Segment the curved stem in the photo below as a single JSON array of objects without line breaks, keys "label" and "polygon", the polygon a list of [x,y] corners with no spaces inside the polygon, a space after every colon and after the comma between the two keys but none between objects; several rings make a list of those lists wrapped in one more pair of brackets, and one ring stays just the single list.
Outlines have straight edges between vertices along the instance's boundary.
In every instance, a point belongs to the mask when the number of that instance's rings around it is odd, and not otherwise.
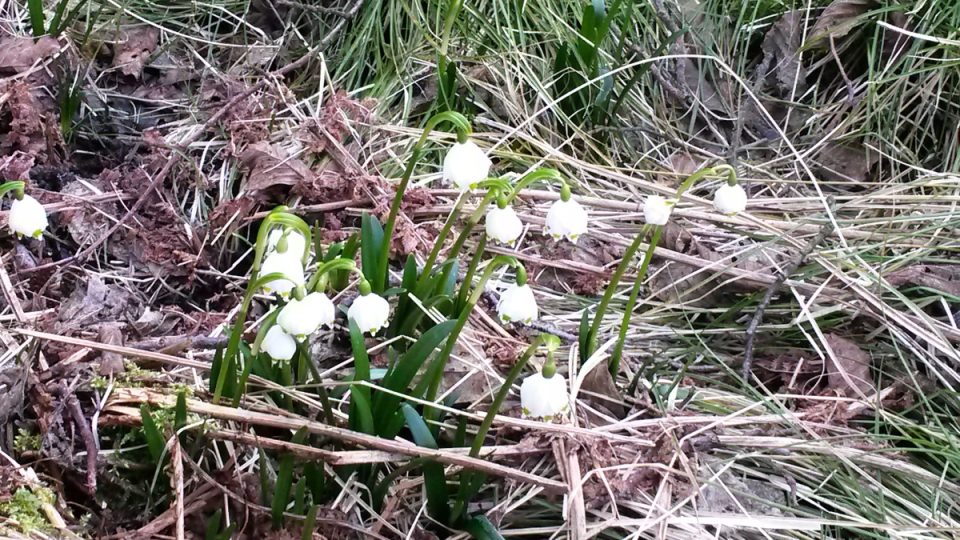
[{"label": "curved stem", "polygon": [[292,214],[286,212],[286,207],[280,206],[269,213],[262,221],[258,233],[255,248],[255,256],[252,268],[254,275],[259,271],[267,245],[269,235],[273,227],[277,225],[290,227],[296,230],[304,237],[305,241],[304,252],[302,256],[302,263],[305,265],[309,257],[310,249],[312,242],[312,234],[310,228],[304,220]]},{"label": "curved stem", "polygon": [[21,181],[12,181],[0,184],[0,197],[5,196],[8,192],[13,191],[14,197],[18,200],[22,199],[24,195],[25,182]]},{"label": "curved stem", "polygon": [[390,208],[387,220],[384,226],[383,242],[379,255],[377,276],[368,276],[368,279],[375,279],[378,289],[385,284],[391,241],[397,216],[403,196],[409,184],[413,171],[421,156],[422,148],[426,142],[429,135],[434,128],[442,122],[449,122],[454,125],[458,133],[464,133],[469,134],[471,130],[469,122],[462,114],[452,111],[445,111],[435,115],[428,120],[420,137],[413,148]]},{"label": "curved stem", "polygon": [[459,253],[473,229],[485,215],[487,208],[490,204],[498,195],[497,190],[489,190],[469,218],[463,229],[460,233],[454,245],[449,252],[455,256]]},{"label": "curved stem", "polygon": [[554,180],[558,182],[563,186],[567,185],[560,173],[554,169],[548,168],[540,168],[525,175],[518,181],[506,198],[506,203],[509,204],[518,196],[521,190],[538,181],[545,180]]},{"label": "curved stem", "polygon": [[343,270],[348,270],[358,275],[362,278],[364,277],[362,273],[353,260],[341,257],[324,263],[318,266],[310,280],[306,285],[306,290],[310,292],[321,292],[326,287],[318,287],[324,279],[322,279],[327,273]]},{"label": "curved stem", "polygon": [[449,7],[445,18],[438,57],[438,77],[444,77],[447,69],[449,44],[453,26],[462,6],[462,0],[452,0]]},{"label": "curved stem", "polygon": [[618,374],[627,331],[632,318],[633,310],[637,300],[640,289],[653,256],[663,231],[663,226],[657,226],[650,241],[629,297],[625,306],[623,319],[619,330],[618,337],[614,350],[609,361],[608,368],[611,374],[615,379]]},{"label": "curved stem", "polygon": [[[245,323],[250,304],[256,291],[260,289],[265,284],[275,280],[288,279],[281,273],[277,272],[258,277],[250,282],[238,312],[236,321],[232,329],[227,348],[226,353],[223,358],[227,363],[234,360],[239,351],[239,347],[242,336],[244,323]],[[222,393],[226,381],[227,369],[221,369],[216,383],[213,399],[213,403],[218,403]]]},{"label": "curved stem", "polygon": [[469,192],[464,192],[460,194],[454,207],[448,217],[436,240],[434,245],[426,260],[421,274],[417,284],[417,289],[428,279],[432,272],[433,266],[437,259],[448,234],[458,218],[464,204],[466,200],[469,196]]},{"label": "curved stem", "polygon": [[[483,292],[486,283],[497,269],[506,265],[520,265],[515,258],[501,255],[494,258],[488,265],[472,292],[454,327],[446,341],[444,347],[431,364],[426,374],[429,385],[424,398],[428,401],[434,401],[438,392],[444,369],[461,332],[466,325],[468,318]],[[434,409],[426,408],[425,417]]]}]

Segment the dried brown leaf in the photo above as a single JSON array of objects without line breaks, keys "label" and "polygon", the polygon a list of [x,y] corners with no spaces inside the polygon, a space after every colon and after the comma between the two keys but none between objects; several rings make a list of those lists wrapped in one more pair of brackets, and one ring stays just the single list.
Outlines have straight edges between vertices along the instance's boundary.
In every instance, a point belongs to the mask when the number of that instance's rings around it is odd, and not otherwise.
[{"label": "dried brown leaf", "polygon": [[767,84],[776,88],[778,95],[784,97],[803,94],[806,88],[805,79],[806,72],[801,64],[798,51],[802,43],[804,11],[794,10],[785,13],[777,23],[773,25],[764,38],[761,46],[764,56],[762,64],[765,68],[759,75],[765,78]]},{"label": "dried brown leaf", "polygon": [[617,417],[623,417],[626,413],[627,408],[609,371],[605,364],[596,367],[584,376],[580,389],[580,397],[585,400],[608,410]]},{"label": "dried brown leaf", "polygon": [[960,297],[960,265],[917,265],[900,269],[885,276],[886,280],[892,285],[897,287],[909,284],[932,288],[950,295]]},{"label": "dried brown leaf", "polygon": [[244,190],[249,192],[265,190],[276,185],[296,186],[302,182],[311,182],[314,176],[311,170],[298,158],[290,157],[286,151],[279,147],[265,142],[258,142],[249,146],[239,157],[244,166],[250,171]]},{"label": "dried brown leaf", "polygon": [[140,26],[124,30],[121,35],[121,41],[115,45],[112,67],[120,69],[123,74],[139,78],[150,56],[157,47],[159,38],[159,30],[151,26]]},{"label": "dried brown leaf", "polygon": [[80,328],[96,323],[117,321],[122,322],[132,319],[136,319],[142,309],[141,303],[127,290],[115,285],[106,285],[95,275],[90,275],[85,283],[80,285],[63,304],[59,313],[60,328]]},{"label": "dried brown leaf", "polygon": [[[125,370],[123,358],[120,354],[114,352],[104,351],[100,354],[99,371],[100,375],[108,376],[123,372]],[[120,324],[115,322],[110,322],[99,325],[99,340],[102,344],[121,346],[123,345],[123,337]]]},{"label": "dried brown leaf", "polygon": [[844,395],[857,395],[861,393],[868,396],[874,393],[875,389],[871,372],[871,356],[852,341],[834,334],[827,334],[826,341],[834,355],[828,355],[827,367],[828,387]]},{"label": "dried brown leaf", "polygon": [[36,63],[47,58],[60,50],[60,44],[53,38],[46,36],[35,40],[29,37],[7,37],[0,40],[0,71],[24,72]]},{"label": "dried brown leaf", "polygon": [[827,6],[817,19],[810,33],[808,43],[822,45],[826,37],[831,36],[835,39],[847,35],[856,25],[859,21],[860,16],[867,12],[873,4],[873,0],[835,0]]},{"label": "dried brown leaf", "polygon": [[821,176],[826,180],[836,182],[862,182],[867,180],[871,169],[879,159],[879,155],[859,143],[829,143],[818,153],[818,168]]}]

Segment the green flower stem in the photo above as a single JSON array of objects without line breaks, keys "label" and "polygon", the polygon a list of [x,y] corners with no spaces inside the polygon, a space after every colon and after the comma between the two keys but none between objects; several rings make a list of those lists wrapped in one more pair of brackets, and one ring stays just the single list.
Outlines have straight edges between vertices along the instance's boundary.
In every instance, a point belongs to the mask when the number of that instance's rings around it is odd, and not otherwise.
[{"label": "green flower stem", "polygon": [[610,372],[614,377],[618,374],[627,332],[640,289],[657,246],[662,234],[664,226],[656,226],[642,262],[640,268],[624,310],[624,315],[622,320],[614,350],[610,358],[608,366]]},{"label": "green flower stem", "polygon": [[21,181],[11,181],[1,184],[0,185],[0,197],[1,197],[12,191],[14,194],[15,199],[19,200],[24,197],[25,182]]},{"label": "green flower stem", "polygon": [[462,7],[462,0],[452,0],[447,11],[444,23],[438,58],[438,77],[444,77],[447,69],[448,59],[449,44],[453,26]]},{"label": "green flower stem", "polygon": [[545,181],[550,180],[558,182],[561,186],[562,191],[565,187],[568,192],[570,188],[559,172],[554,169],[548,168],[540,168],[523,176],[517,183],[506,197],[506,203],[509,204],[518,196],[521,191],[530,185],[538,181]]},{"label": "green flower stem", "polygon": [[260,348],[265,337],[270,328],[274,326],[279,315],[281,309],[274,309],[263,321],[258,331],[254,342],[251,347],[251,361],[246,363],[239,379],[238,389],[240,389],[239,393],[234,397],[232,406],[237,407],[241,398],[246,392],[246,385],[253,367],[253,360],[260,352]]},{"label": "green flower stem", "polygon": [[597,345],[597,338],[599,334],[599,329],[606,311],[619,283],[631,262],[642,241],[643,234],[638,234],[633,241],[627,248],[609,283],[599,304],[592,323],[589,330],[587,344],[589,349],[585,351],[581,351],[581,360],[584,361],[591,356],[596,349]]},{"label": "green flower stem", "polygon": [[[468,318],[483,292],[486,283],[497,269],[506,265],[519,266],[519,262],[515,258],[501,255],[494,258],[489,264],[475,286],[451,333],[445,342],[444,347],[431,364],[426,374],[426,379],[430,382],[425,396],[426,401],[435,401],[438,392],[444,369],[462,330],[466,325]],[[428,412],[435,410],[428,408],[425,412],[425,418]],[[463,286],[470,286],[467,282]]]},{"label": "green flower stem", "polygon": [[[264,284],[269,283],[275,280],[288,279],[281,273],[277,272],[258,277],[250,282],[242,302],[228,342],[227,350],[223,361],[227,363],[234,360],[238,353],[243,330],[250,304],[256,292],[263,287]],[[213,403],[218,403],[223,391],[226,380],[227,370],[221,368],[217,381],[213,398]]]},{"label": "green flower stem", "polygon": [[469,265],[457,297],[453,313],[458,314],[462,308],[466,303],[471,285],[482,257],[484,253],[487,239],[486,233],[481,233],[474,255]]},{"label": "green flower stem", "polygon": [[[551,342],[551,347],[559,346],[559,339],[555,336],[548,334],[540,334],[534,340],[510,370],[503,384],[497,393],[476,433],[469,453],[469,457],[479,457],[486,435],[490,428],[512,387],[524,370],[530,359],[544,343]],[[468,488],[462,492],[463,496],[459,497],[453,507],[451,519],[456,520],[461,514],[469,502],[472,489]],[[478,477],[477,472],[464,469],[460,480],[462,484],[473,485]]]},{"label": "green flower stem", "polygon": [[486,213],[487,208],[493,200],[497,198],[498,194],[498,190],[489,190],[480,203],[468,219],[463,229],[451,249],[450,253],[455,255],[459,253],[470,234]]},{"label": "green flower stem", "polygon": [[364,279],[364,276],[353,260],[344,258],[338,258],[319,265],[305,287],[308,292],[323,292],[326,287],[326,274],[342,270],[347,270]]},{"label": "green flower stem", "polygon": [[459,134],[469,134],[471,130],[470,123],[462,114],[452,111],[445,111],[435,115],[428,120],[419,139],[413,148],[394,198],[384,227],[383,244],[379,255],[377,276],[368,276],[368,278],[376,280],[377,285],[385,284],[388,265],[389,251],[397,217],[404,193],[407,188],[414,169],[421,156],[422,149],[429,135],[436,126],[442,122],[451,122]]}]

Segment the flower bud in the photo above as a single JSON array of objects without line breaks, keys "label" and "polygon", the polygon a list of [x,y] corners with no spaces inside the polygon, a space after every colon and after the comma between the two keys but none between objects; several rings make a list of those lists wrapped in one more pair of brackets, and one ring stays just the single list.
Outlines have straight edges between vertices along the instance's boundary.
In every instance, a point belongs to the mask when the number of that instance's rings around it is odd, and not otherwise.
[{"label": "flower bud", "polygon": [[19,236],[26,236],[39,239],[48,225],[48,220],[46,212],[43,206],[34,198],[28,195],[24,195],[22,199],[15,199],[12,203],[8,215],[8,223],[12,231]]},{"label": "flower bud", "polygon": [[716,190],[714,197],[714,207],[721,213],[728,215],[733,215],[742,212],[746,209],[747,201],[747,194],[741,185],[730,185],[726,183]]},{"label": "flower bud", "polygon": [[525,285],[519,286],[515,284],[511,284],[501,293],[497,308],[498,315],[503,323],[515,322],[518,321],[527,324],[538,318],[539,312],[537,304],[532,290],[529,285]]},{"label": "flower bud", "polygon": [[281,309],[277,319],[278,325],[289,334],[302,341],[306,336],[315,332],[321,325],[332,326],[335,319],[335,305],[324,293],[314,292],[305,296],[302,300],[292,299]]},{"label": "flower bud", "polygon": [[644,218],[647,224],[661,226],[666,224],[672,211],[672,207],[663,196],[656,195],[649,195],[645,201],[643,209]]},{"label": "flower bud", "polygon": [[500,243],[511,245],[519,238],[523,230],[523,224],[512,207],[507,205],[504,209],[496,206],[492,206],[486,215],[485,228],[487,236]]},{"label": "flower bud", "polygon": [[492,163],[485,153],[472,141],[468,140],[463,143],[456,142],[448,152],[443,161],[443,177],[445,181],[451,182],[462,191],[471,190],[473,185],[487,179]]},{"label": "flower bud", "polygon": [[291,291],[298,286],[304,285],[305,281],[304,271],[300,255],[290,251],[283,253],[274,252],[266,256],[260,270],[260,275],[265,275],[273,273],[279,273],[284,275],[286,279],[279,279],[273,280],[263,286],[264,292],[268,294],[276,292],[283,297],[289,297]]},{"label": "flower bud", "polygon": [[274,228],[268,236],[266,254],[274,252],[295,255],[301,258],[306,248],[306,239],[298,230],[291,229]]},{"label": "flower bud", "polygon": [[389,319],[390,309],[388,301],[384,298],[374,293],[363,295],[359,295],[354,301],[348,310],[347,317],[355,322],[362,333],[374,334],[387,325]]},{"label": "flower bud", "polygon": [[261,349],[273,358],[277,360],[290,360],[296,352],[296,342],[293,337],[288,334],[278,325],[274,325],[268,330],[261,343]]},{"label": "flower bud", "polygon": [[524,415],[532,417],[549,419],[558,415],[565,411],[569,404],[569,396],[565,379],[562,375],[556,374],[550,377],[544,377],[542,373],[537,373],[524,379],[520,390],[521,404]]},{"label": "flower bud", "polygon": [[586,210],[575,200],[570,199],[566,201],[560,200],[553,203],[549,209],[546,216],[545,232],[557,240],[564,238],[575,243],[579,237],[587,232],[588,224],[588,218]]}]

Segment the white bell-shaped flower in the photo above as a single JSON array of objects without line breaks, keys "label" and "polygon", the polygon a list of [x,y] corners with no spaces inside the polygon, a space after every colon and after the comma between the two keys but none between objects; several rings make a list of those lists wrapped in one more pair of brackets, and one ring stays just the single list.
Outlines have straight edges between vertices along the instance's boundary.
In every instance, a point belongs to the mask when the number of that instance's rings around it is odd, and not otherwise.
[{"label": "white bell-shaped flower", "polygon": [[520,393],[521,403],[524,415],[537,418],[551,418],[559,415],[565,411],[569,404],[569,395],[565,379],[562,375],[556,374],[548,378],[539,372],[524,379],[521,385]]},{"label": "white bell-shaped flower", "polygon": [[657,195],[649,195],[644,204],[643,211],[645,222],[651,225],[656,225],[661,226],[667,223],[672,210],[672,206],[667,201],[664,197]]},{"label": "white bell-shaped flower", "polygon": [[462,191],[470,190],[473,185],[487,179],[492,163],[483,150],[472,141],[468,140],[463,143],[456,142],[450,149],[443,160],[443,180],[453,183]]},{"label": "white bell-shaped flower", "polygon": [[335,305],[324,293],[314,292],[304,296],[303,300],[291,299],[281,310],[277,319],[278,325],[289,334],[300,340],[316,331],[321,325],[332,326],[335,319]]},{"label": "white bell-shaped flower", "polygon": [[347,314],[348,319],[355,321],[361,332],[366,333],[374,334],[387,325],[389,319],[390,309],[389,303],[385,298],[373,293],[365,294],[357,297],[349,308]]},{"label": "white bell-shaped flower", "polygon": [[486,214],[485,227],[487,236],[499,243],[511,245],[519,238],[523,230],[523,225],[520,219],[512,207],[508,205],[504,208],[500,208],[494,204]]},{"label": "white bell-shaped flower", "polygon": [[546,215],[545,232],[557,240],[564,238],[575,243],[579,237],[587,232],[588,224],[588,218],[586,210],[575,200],[570,199],[566,201],[558,200],[552,204]]},{"label": "white bell-shaped flower", "polygon": [[286,298],[293,289],[305,283],[304,269],[302,264],[300,255],[288,250],[287,252],[281,253],[274,252],[265,257],[260,270],[261,277],[273,273],[280,273],[287,279],[274,279],[263,286],[264,292],[268,294],[275,292]]},{"label": "white bell-shaped flower", "polygon": [[48,225],[48,221],[47,214],[43,206],[34,198],[28,195],[24,195],[22,199],[14,200],[11,205],[8,216],[8,223],[12,231],[19,236],[26,236],[35,238],[39,238]]},{"label": "white bell-shaped flower", "polygon": [[538,318],[539,312],[535,297],[533,292],[529,285],[521,285],[511,284],[501,293],[497,308],[498,315],[503,323],[515,322],[518,321],[527,324]]},{"label": "white bell-shaped flower", "polygon": [[268,330],[261,343],[261,349],[273,358],[277,360],[290,360],[296,352],[297,345],[293,337],[285,332],[279,325],[274,325]]},{"label": "white bell-shaped flower", "polygon": [[714,205],[717,210],[723,214],[732,215],[742,212],[746,209],[747,201],[748,197],[743,187],[738,184],[734,185],[725,184],[716,190],[714,197]]},{"label": "white bell-shaped flower", "polygon": [[286,251],[283,253],[291,253],[301,258],[306,248],[306,239],[298,230],[276,228],[268,234],[267,248],[266,252],[269,254],[277,251],[277,246],[280,242],[281,238],[285,238],[286,244]]}]

